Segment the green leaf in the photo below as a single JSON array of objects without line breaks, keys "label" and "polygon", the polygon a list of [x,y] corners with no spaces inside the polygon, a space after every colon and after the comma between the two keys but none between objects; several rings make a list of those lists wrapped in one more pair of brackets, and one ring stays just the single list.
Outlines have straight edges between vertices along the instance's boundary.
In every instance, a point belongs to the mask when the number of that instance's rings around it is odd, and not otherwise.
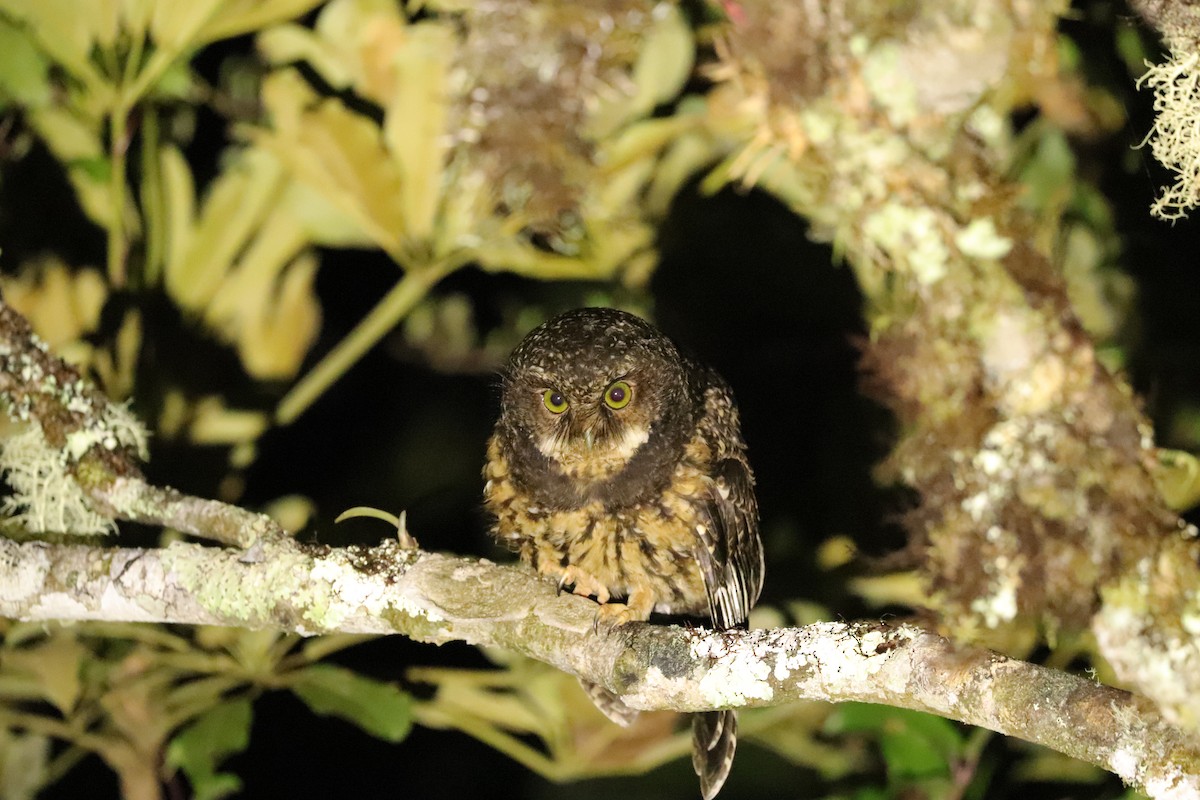
[{"label": "green leaf", "polygon": [[909,730],[902,729],[894,732],[885,731],[880,738],[879,743],[889,776],[893,779],[912,779],[949,775],[949,766],[941,753],[927,740]]},{"label": "green leaf", "polygon": [[831,733],[863,733],[876,735],[890,776],[894,779],[908,779],[948,775],[951,764],[961,759],[964,747],[963,737],[958,728],[946,719],[930,714],[869,704],[846,703],[831,717],[828,728]]},{"label": "green leaf", "polygon": [[195,800],[217,800],[239,791],[242,783],[236,775],[216,772],[217,765],[226,758],[244,750],[248,744],[252,717],[251,701],[244,698],[220,704],[202,715],[179,732],[168,745],[166,756],[167,766],[182,769],[191,784]]},{"label": "green leaf", "polygon": [[681,11],[674,6],[663,4],[654,12],[657,18],[645,32],[637,60],[632,69],[633,95],[605,103],[592,115],[590,136],[604,138],[632,120],[649,114],[656,105],[673,100],[683,88],[691,74],[695,55],[695,44],[689,24]]},{"label": "green leaf", "polygon": [[104,157],[79,158],[68,162],[68,166],[77,170],[92,181],[98,184],[106,184],[111,180],[112,170],[112,165],[110,160]]},{"label": "green leaf", "polygon": [[1020,181],[1028,190],[1021,203],[1025,206],[1040,211],[1053,208],[1062,204],[1070,198],[1075,182],[1076,158],[1065,133],[1058,129],[1047,126],[1037,127],[1031,126],[1029,135],[1036,135],[1030,156],[1020,170]]},{"label": "green leaf", "polygon": [[291,688],[316,714],[335,715],[355,724],[372,735],[393,743],[403,740],[412,727],[412,701],[410,695],[393,685],[368,678],[343,668],[325,664],[317,664],[304,669]]}]

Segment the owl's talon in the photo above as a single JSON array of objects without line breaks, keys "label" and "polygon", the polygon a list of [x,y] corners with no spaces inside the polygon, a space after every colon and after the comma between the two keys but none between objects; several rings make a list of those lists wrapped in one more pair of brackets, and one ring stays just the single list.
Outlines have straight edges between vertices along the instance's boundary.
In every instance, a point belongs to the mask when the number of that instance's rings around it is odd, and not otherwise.
[{"label": "owl's talon", "polygon": [[610,595],[609,589],[593,576],[573,565],[569,565],[562,570],[557,585],[557,593],[561,594],[566,587],[570,586],[570,591],[575,594],[586,597],[594,597],[598,603],[604,604],[608,602]]},{"label": "owl's talon", "polygon": [[593,633],[609,633],[618,627],[641,619],[624,603],[608,603],[600,606],[593,620]]}]

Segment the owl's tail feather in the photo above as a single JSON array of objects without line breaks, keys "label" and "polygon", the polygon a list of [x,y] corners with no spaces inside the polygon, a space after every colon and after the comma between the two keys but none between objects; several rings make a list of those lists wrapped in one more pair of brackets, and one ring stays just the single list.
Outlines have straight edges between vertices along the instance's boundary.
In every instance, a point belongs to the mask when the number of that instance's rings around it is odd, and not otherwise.
[{"label": "owl's tail feather", "polygon": [[636,719],[639,712],[635,709],[629,708],[619,697],[600,685],[579,679],[580,685],[596,707],[613,722],[623,727],[629,727]]},{"label": "owl's tail feather", "polygon": [[704,800],[712,800],[721,789],[730,771],[737,744],[737,715],[734,709],[693,714],[693,768],[699,777]]}]

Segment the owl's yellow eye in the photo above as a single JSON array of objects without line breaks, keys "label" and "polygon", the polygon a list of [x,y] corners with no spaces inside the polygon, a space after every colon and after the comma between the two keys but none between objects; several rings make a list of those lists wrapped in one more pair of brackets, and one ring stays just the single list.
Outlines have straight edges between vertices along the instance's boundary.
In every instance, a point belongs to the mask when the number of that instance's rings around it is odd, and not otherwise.
[{"label": "owl's yellow eye", "polygon": [[625,381],[620,380],[613,383],[605,390],[604,397],[605,404],[611,408],[617,410],[624,408],[630,403],[633,395],[633,388]]},{"label": "owl's yellow eye", "polygon": [[564,412],[568,407],[569,403],[563,394],[554,390],[548,389],[542,393],[543,402],[546,408],[553,413],[560,414]]}]

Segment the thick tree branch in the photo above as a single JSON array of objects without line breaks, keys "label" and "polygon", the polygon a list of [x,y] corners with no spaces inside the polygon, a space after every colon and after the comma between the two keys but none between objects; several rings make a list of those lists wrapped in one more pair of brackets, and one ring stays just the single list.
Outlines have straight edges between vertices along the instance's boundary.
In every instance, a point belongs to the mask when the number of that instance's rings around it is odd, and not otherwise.
[{"label": "thick tree branch", "polygon": [[611,688],[635,708],[692,711],[710,708],[775,705],[802,699],[874,702],[931,712],[1032,741],[1108,769],[1155,798],[1200,798],[1200,747],[1183,732],[1164,721],[1151,704],[1126,692],[977,648],[958,646],[930,632],[906,625],[823,623],[797,628],[724,633],[639,623],[609,632],[592,632],[595,604],[572,595],[556,596],[554,586],[523,568],[406,549],[393,540],[374,548],[305,547],[289,540],[264,542],[249,552],[176,543],[162,549],[109,549],[0,540],[0,615],[28,620],[118,620],[281,628],[308,635],[333,632],[399,634],[435,644],[454,640],[507,648]]}]

